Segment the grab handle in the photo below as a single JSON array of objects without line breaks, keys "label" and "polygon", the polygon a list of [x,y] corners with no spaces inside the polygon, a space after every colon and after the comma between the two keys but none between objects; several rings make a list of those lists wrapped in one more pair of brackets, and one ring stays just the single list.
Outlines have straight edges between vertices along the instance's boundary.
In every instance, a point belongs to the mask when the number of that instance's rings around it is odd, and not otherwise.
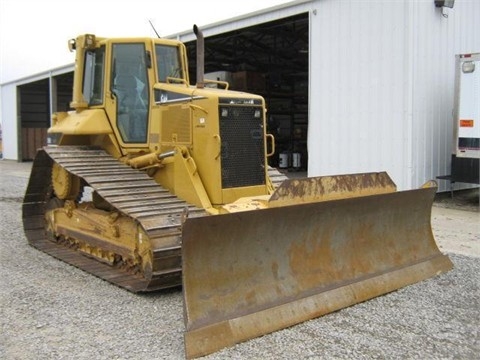
[{"label": "grab handle", "polygon": [[217,160],[221,154],[221,139],[220,135],[216,134],[213,136],[215,140],[216,139],[217,139],[219,146],[218,152],[214,159]]},{"label": "grab handle", "polygon": [[272,156],[275,152],[275,139],[273,135],[271,134],[266,134],[266,137],[271,139],[271,152],[267,153],[266,156],[268,157]]}]

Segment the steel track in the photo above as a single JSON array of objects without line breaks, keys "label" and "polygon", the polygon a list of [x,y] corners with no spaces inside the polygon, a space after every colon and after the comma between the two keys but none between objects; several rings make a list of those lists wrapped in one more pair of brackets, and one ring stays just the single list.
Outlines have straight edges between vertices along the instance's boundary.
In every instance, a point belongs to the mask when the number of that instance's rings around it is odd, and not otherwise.
[{"label": "steel track", "polygon": [[[134,169],[117,160],[100,148],[81,146],[49,146],[39,151],[33,163],[32,170],[23,205],[23,222],[26,235],[30,244],[40,250],[68,263],[133,292],[146,292],[181,285],[181,232],[182,218],[187,211],[189,217],[199,217],[208,215],[204,210],[191,205],[168,192],[145,173]],[[138,222],[148,236],[153,251],[153,273],[146,278],[141,274],[135,274],[121,267],[108,265],[86,256],[82,253],[57,242],[45,230],[45,214],[48,201],[52,198],[51,183],[52,166],[55,161],[71,173],[79,177],[118,211]]]}]

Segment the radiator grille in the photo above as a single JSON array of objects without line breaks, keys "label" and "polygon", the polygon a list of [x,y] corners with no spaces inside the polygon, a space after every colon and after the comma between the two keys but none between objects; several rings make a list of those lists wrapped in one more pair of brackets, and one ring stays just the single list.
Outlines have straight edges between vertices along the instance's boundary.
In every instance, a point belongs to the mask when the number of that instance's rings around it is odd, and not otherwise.
[{"label": "radiator grille", "polygon": [[222,188],[228,188],[261,185],[265,185],[264,142],[263,115],[262,108],[258,106],[241,106],[221,105],[219,109],[220,119],[220,133],[222,144],[221,154],[222,166]]}]

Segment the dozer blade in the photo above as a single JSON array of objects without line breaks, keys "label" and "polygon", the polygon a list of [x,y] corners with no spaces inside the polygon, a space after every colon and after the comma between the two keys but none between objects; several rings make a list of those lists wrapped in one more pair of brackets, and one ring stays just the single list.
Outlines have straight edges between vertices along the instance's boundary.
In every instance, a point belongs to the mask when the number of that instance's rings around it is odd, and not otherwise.
[{"label": "dozer blade", "polygon": [[[340,183],[347,184],[348,191],[347,198],[339,199],[338,194],[316,202],[186,220],[183,231],[183,285],[186,329],[185,338],[186,358],[202,356],[246,340],[311,319],[395,290],[452,269],[452,263],[448,257],[440,253],[433,237],[430,220],[432,203],[437,188],[432,181],[419,190],[396,192],[394,186],[380,184],[377,195],[362,189],[371,185],[365,185],[365,177],[361,175],[354,179],[348,176],[334,181],[333,190]],[[330,181],[307,179],[283,186],[283,199],[295,199],[303,191],[314,188],[320,189]],[[290,198],[285,187],[293,186]]]}]

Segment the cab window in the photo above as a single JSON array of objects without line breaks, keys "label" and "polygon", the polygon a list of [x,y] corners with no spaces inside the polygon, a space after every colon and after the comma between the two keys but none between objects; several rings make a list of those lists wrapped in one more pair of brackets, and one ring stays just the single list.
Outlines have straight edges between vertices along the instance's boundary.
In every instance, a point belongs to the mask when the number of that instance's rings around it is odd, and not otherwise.
[{"label": "cab window", "polygon": [[156,63],[157,67],[158,81],[165,83],[170,81],[174,81],[174,79],[184,79],[184,76],[181,64],[179,50],[177,46],[159,45],[157,44],[155,48],[156,54]]},{"label": "cab window", "polygon": [[147,71],[147,63],[145,47],[143,43],[122,43],[120,44],[113,44],[112,55],[112,74],[113,84],[112,91],[116,98],[117,102],[117,126],[124,142],[129,143],[144,143],[147,141],[148,107],[149,99]]},{"label": "cab window", "polygon": [[99,105],[103,104],[104,72],[105,47],[101,47],[91,51],[87,51],[85,54],[83,86],[83,96],[90,106]]}]

